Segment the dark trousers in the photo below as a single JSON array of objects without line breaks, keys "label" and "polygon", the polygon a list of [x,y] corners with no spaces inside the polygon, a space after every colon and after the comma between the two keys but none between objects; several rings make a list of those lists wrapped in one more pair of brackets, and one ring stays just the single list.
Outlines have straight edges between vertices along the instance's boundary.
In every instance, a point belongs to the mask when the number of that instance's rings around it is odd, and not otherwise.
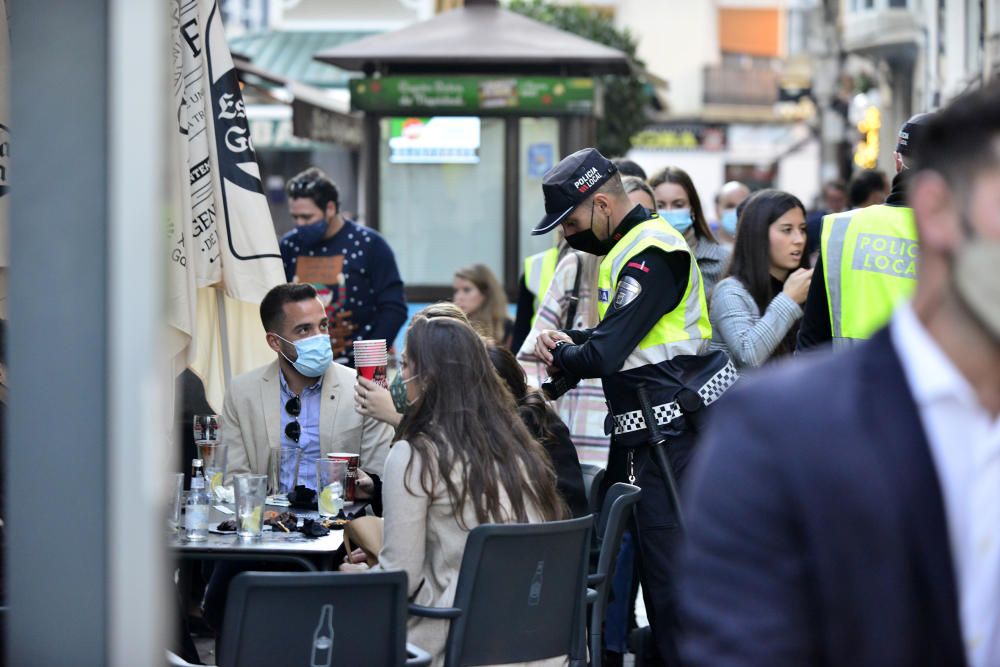
[{"label": "dark trousers", "polygon": [[[673,511],[666,481],[648,446],[632,449],[635,484],[642,489],[642,495],[636,509],[634,532],[638,548],[637,562],[644,600],[658,656],[658,664],[674,667],[680,664],[678,649],[680,627],[676,607],[675,584],[675,555],[681,536],[679,525]],[[680,486],[694,447],[695,435],[689,431],[670,438],[665,450],[675,479]],[[628,482],[628,450],[612,444],[605,481],[606,486],[618,482]]]}]

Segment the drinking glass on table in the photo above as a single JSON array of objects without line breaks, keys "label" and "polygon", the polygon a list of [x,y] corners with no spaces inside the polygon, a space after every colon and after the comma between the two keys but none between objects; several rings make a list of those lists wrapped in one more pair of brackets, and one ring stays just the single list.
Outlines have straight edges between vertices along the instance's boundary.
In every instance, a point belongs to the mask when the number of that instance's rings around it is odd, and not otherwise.
[{"label": "drinking glass on table", "polygon": [[287,502],[289,493],[293,490],[298,483],[299,468],[301,460],[302,448],[296,447],[287,448],[279,446],[269,448],[268,493],[279,503]]},{"label": "drinking glass on table", "polygon": [[183,500],[184,486],[184,473],[175,473],[170,476],[167,520],[169,529],[175,531],[179,529],[181,521],[181,509]]},{"label": "drinking glass on table", "polygon": [[261,474],[236,474],[234,478],[235,499],[237,520],[237,533],[240,538],[252,538],[259,537],[262,532],[264,510],[265,506],[268,476]]},{"label": "drinking glass on table", "polygon": [[216,442],[201,442],[196,445],[204,464],[204,472],[206,480],[206,489],[214,501],[216,497],[216,489],[223,484],[227,468],[227,445]]},{"label": "drinking glass on table", "polygon": [[346,480],[348,463],[343,460],[320,459],[316,461],[318,499],[318,506],[319,514],[323,517],[334,517],[338,515],[344,506],[344,489]]}]

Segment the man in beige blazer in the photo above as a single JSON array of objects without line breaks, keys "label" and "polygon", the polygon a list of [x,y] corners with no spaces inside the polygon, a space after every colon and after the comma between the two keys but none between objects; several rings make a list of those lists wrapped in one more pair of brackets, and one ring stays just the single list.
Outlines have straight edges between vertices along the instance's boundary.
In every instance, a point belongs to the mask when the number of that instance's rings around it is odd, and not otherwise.
[{"label": "man in beige blazer", "polygon": [[307,284],[278,285],[267,294],[261,304],[261,316],[268,344],[277,354],[274,362],[233,379],[225,397],[222,419],[222,441],[228,445],[228,470],[230,474],[246,472],[267,473],[270,448],[279,446],[303,448],[300,483],[307,483],[315,478],[313,461],[331,452],[359,453],[359,468],[379,477],[394,434],[391,426],[360,414],[354,408],[355,371],[332,361],[326,313],[313,287]]}]

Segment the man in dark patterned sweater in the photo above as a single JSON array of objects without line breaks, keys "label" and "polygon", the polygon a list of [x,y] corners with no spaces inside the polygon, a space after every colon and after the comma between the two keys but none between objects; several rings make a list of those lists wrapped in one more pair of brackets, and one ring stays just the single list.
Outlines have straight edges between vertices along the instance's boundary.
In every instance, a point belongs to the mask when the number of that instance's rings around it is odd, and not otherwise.
[{"label": "man in dark patterned sweater", "polygon": [[287,281],[314,284],[326,308],[330,323],[329,332],[336,361],[353,367],[353,340],[384,339],[391,345],[407,316],[404,288],[392,250],[381,235],[341,215],[339,194],[335,184],[320,169],[310,168],[291,179],[286,186],[290,214],[296,227],[281,238],[279,244]]}]

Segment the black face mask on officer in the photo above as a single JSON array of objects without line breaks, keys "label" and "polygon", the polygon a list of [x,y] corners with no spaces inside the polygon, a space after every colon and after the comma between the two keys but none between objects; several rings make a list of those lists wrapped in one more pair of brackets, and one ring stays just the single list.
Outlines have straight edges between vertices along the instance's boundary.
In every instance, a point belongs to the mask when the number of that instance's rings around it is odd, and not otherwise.
[{"label": "black face mask on officer", "polygon": [[599,256],[604,256],[613,248],[614,243],[610,238],[610,216],[607,217],[608,236],[608,240],[602,240],[593,232],[594,210],[596,201],[592,201],[592,205],[590,219],[590,224],[589,228],[571,235],[566,235],[565,240],[570,247],[576,250]]}]

